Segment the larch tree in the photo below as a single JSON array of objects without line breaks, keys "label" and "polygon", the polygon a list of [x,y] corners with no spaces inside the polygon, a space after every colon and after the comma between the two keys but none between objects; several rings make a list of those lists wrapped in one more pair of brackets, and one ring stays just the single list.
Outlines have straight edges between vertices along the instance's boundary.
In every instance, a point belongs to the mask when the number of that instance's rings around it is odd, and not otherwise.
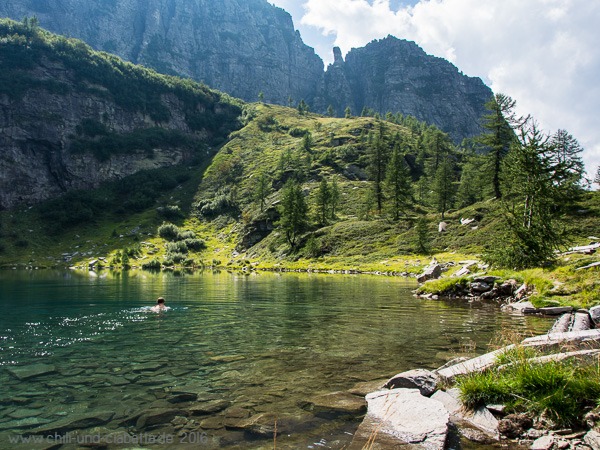
[{"label": "larch tree", "polygon": [[339,203],[341,196],[339,185],[336,176],[334,176],[330,188],[330,217],[333,221],[336,217],[336,213]]},{"label": "larch tree", "polygon": [[320,225],[325,225],[329,217],[330,206],[332,197],[331,190],[330,186],[325,177],[323,177],[319,185],[316,195],[317,220]]},{"label": "larch tree", "polygon": [[263,212],[266,205],[266,198],[270,195],[271,191],[271,181],[265,172],[261,171],[258,176],[255,188],[254,196],[255,200],[259,203],[260,207],[260,211]]},{"label": "larch tree", "polygon": [[410,206],[412,198],[412,192],[410,172],[406,164],[403,153],[401,153],[399,144],[395,144],[387,168],[385,182],[385,189],[386,195],[390,203],[389,208],[393,220],[398,220],[402,212],[406,212],[406,209]]},{"label": "larch tree", "polygon": [[516,138],[514,130],[518,128],[526,122],[527,118],[520,117],[515,113],[516,101],[504,94],[498,93],[484,105],[488,112],[483,118],[483,126],[487,132],[480,136],[480,141],[485,147],[489,148],[488,159],[488,171],[490,175],[492,189],[495,197],[499,199],[502,197],[502,193],[500,177],[502,162]]},{"label": "larch tree", "polygon": [[282,189],[282,195],[280,207],[280,219],[278,224],[284,233],[287,241],[292,248],[296,247],[299,237],[308,227],[308,220],[307,218],[308,208],[301,185],[294,179],[289,179]]},{"label": "larch tree", "polygon": [[[368,165],[368,172],[373,184],[374,199],[376,203],[377,211],[380,214],[383,208],[384,197],[383,184],[385,179],[388,156],[388,152],[384,140],[384,127],[383,123],[380,123],[378,132],[375,138],[371,142],[368,153],[369,164]],[[370,134],[370,141],[372,137]]]},{"label": "larch tree", "polygon": [[444,219],[445,213],[452,205],[454,197],[454,170],[449,155],[441,160],[435,173],[432,187],[436,208],[441,214],[441,218]]},{"label": "larch tree", "polygon": [[517,137],[503,163],[501,175],[502,188],[504,193],[503,200],[505,211],[503,232],[486,256],[487,261],[499,266],[519,269],[539,266],[553,260],[556,255],[555,251],[566,245],[566,238],[560,218],[565,207],[573,201],[575,192],[580,184],[583,174],[577,175],[573,168],[577,166],[578,151],[565,156],[564,149],[557,145],[556,136],[549,136],[542,132],[534,121],[530,119],[517,131]]}]

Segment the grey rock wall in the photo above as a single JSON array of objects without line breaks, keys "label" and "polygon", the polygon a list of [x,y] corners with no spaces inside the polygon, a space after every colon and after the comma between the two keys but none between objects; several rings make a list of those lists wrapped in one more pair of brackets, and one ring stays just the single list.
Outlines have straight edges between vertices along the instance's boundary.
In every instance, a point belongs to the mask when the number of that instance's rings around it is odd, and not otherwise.
[{"label": "grey rock wall", "polygon": [[484,103],[491,98],[492,92],[480,79],[464,76],[449,62],[428,55],[414,43],[390,37],[350,51],[344,62],[340,51],[335,52],[335,62],[324,73],[322,60],[303,42],[288,13],[262,0],[1,0],[0,15],[19,20],[26,16],[37,16],[42,27],[54,32],[82,39],[96,49],[114,53],[132,62],[144,64],[161,72],[189,77],[247,101],[256,101],[260,91],[268,103],[286,104],[291,96],[294,106],[303,98],[314,111],[324,113],[331,103],[340,117],[348,105],[356,116],[367,106],[383,114],[389,111],[414,116],[420,120],[433,124],[450,134],[456,142],[481,133],[480,118],[484,111]]}]

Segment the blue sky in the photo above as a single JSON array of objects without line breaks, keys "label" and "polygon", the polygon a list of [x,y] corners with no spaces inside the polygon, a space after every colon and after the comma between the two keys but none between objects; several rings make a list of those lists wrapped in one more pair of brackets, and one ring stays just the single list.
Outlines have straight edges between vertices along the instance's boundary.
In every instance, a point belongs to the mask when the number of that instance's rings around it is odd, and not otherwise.
[{"label": "blue sky", "polygon": [[326,63],[332,62],[332,47],[337,44],[345,55],[351,48],[363,46],[372,40],[390,35],[414,41],[430,54],[448,59],[467,75],[480,77],[496,92],[502,92],[516,99],[520,113],[533,115],[544,129],[551,133],[565,128],[576,137],[585,148],[584,159],[589,172],[594,172],[600,163],[600,36],[600,1],[568,0],[268,0],[290,13],[305,42],[316,50]]}]

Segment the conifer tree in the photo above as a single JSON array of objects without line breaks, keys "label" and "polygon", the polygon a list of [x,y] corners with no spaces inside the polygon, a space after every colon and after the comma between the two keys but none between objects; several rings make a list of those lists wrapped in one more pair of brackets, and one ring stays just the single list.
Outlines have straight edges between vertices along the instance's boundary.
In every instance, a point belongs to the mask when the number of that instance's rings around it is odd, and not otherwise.
[{"label": "conifer tree", "polygon": [[391,213],[393,220],[398,220],[402,212],[410,205],[412,196],[410,174],[405,162],[404,157],[401,153],[398,142],[394,147],[387,168],[385,183],[385,190],[390,203],[389,209]]},{"label": "conifer tree", "polygon": [[452,206],[454,195],[454,173],[452,164],[449,157],[445,157],[439,164],[435,174],[432,187],[437,209],[441,214],[441,218],[444,219],[445,213]]},{"label": "conifer tree", "polygon": [[368,170],[370,177],[373,182],[373,186],[374,198],[376,203],[377,211],[380,214],[382,210],[384,198],[383,185],[385,179],[388,154],[384,140],[384,127],[383,123],[380,123],[379,131],[374,139],[371,134],[369,137],[372,142],[369,148],[368,156],[369,160]]},{"label": "conifer tree", "polygon": [[307,103],[302,99],[299,103],[297,108],[299,113],[302,115],[307,114],[305,113],[309,112],[309,107]]},{"label": "conifer tree", "polygon": [[348,106],[347,106],[344,111],[344,115],[346,119],[348,119],[352,117],[351,110],[352,109]]},{"label": "conifer tree", "polygon": [[488,165],[487,172],[489,172],[494,196],[499,199],[502,195],[500,176],[502,161],[507,154],[516,137],[513,130],[518,128],[526,122],[527,118],[517,116],[515,111],[516,105],[516,101],[504,94],[498,93],[484,105],[489,112],[483,119],[483,127],[488,131],[481,135],[479,140],[482,144],[490,149],[488,159]]},{"label": "conifer tree", "polygon": [[572,202],[574,189],[580,182],[568,168],[576,165],[577,152],[563,160],[564,155],[563,150],[555,145],[555,139],[544,134],[533,120],[529,119],[517,132],[518,140],[512,145],[509,153],[503,163],[501,175],[505,213],[504,233],[486,256],[487,261],[502,267],[519,268],[536,267],[553,260],[558,249],[567,242],[560,221],[560,215],[565,206]]},{"label": "conifer tree", "polygon": [[461,208],[471,205],[479,201],[483,200],[483,187],[481,170],[480,170],[483,164],[483,157],[474,154],[464,155],[462,166],[460,182],[457,194],[457,206]]},{"label": "conifer tree", "polygon": [[319,187],[317,191],[316,199],[317,213],[317,219],[320,225],[326,225],[329,214],[332,196],[331,190],[326,178],[323,178],[320,183]]},{"label": "conifer tree", "polygon": [[327,115],[330,117],[334,117],[335,113],[333,106],[330,104],[327,109]]},{"label": "conifer tree", "polygon": [[416,227],[416,253],[421,254],[428,254],[430,249],[430,239],[428,227],[428,221],[426,217],[422,216],[417,220]]},{"label": "conifer tree", "polygon": [[263,212],[266,204],[266,198],[270,195],[271,191],[271,183],[269,178],[265,172],[261,171],[258,176],[256,185],[255,186],[255,200],[259,202],[260,207],[260,211]]},{"label": "conifer tree", "polygon": [[330,193],[330,217],[333,221],[336,217],[336,213],[340,198],[341,195],[336,175],[334,177],[331,184]]},{"label": "conifer tree", "polygon": [[289,179],[282,189],[282,195],[280,207],[280,212],[281,216],[279,224],[285,235],[287,241],[292,248],[296,247],[299,236],[308,228],[308,221],[307,216],[308,208],[301,185],[294,179]]}]

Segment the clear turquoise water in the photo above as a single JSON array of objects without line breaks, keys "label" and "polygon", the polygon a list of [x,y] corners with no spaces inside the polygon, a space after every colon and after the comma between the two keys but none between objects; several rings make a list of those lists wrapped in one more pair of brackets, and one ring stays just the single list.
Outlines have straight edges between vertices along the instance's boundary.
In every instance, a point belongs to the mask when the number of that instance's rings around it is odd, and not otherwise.
[{"label": "clear turquoise water", "polygon": [[[0,449],[11,438],[41,426],[50,426],[109,411],[113,418],[86,433],[140,432],[128,419],[148,410],[182,409],[214,400],[229,400],[229,408],[194,419],[193,431],[204,432],[202,447],[273,448],[272,440],[222,426],[228,416],[268,414],[280,419],[284,432],[278,437],[277,448],[341,448],[350,442],[358,421],[346,418],[324,418],[306,409],[306,401],[316,395],[349,390],[359,382],[381,379],[415,367],[436,368],[458,355],[484,353],[497,332],[507,327],[525,332],[546,332],[550,325],[546,319],[518,317],[501,314],[495,305],[423,300],[412,297],[413,284],[403,279],[363,276],[198,273],[191,275],[137,272],[115,274],[104,272],[97,276],[68,272],[38,271],[0,271],[0,387]],[[55,367],[55,372],[21,381],[9,372],[10,367],[43,364]],[[198,393],[197,401],[172,404],[168,397],[174,391]],[[162,315],[147,311],[158,296],[164,296],[171,309]],[[169,424],[153,432],[177,433]],[[171,448],[185,448],[185,444],[176,442]]]}]

